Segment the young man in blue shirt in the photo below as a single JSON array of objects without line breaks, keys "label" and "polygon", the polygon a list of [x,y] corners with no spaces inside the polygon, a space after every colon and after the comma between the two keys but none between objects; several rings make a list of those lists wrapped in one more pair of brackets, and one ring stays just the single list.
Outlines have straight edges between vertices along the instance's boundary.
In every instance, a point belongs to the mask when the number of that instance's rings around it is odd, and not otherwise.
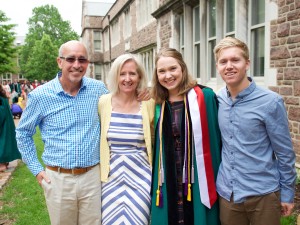
[{"label": "young man in blue shirt", "polygon": [[214,50],[216,62],[216,68],[227,85],[218,93],[219,107],[218,116],[222,139],[222,160],[217,179],[217,190],[220,197],[220,217],[222,225],[263,225],[267,224],[280,225],[280,217],[290,215],[293,209],[294,187],[296,177],[295,166],[295,156],[289,131],[288,121],[283,99],[275,92],[256,86],[255,82],[246,73],[250,66],[249,53],[247,45],[236,38],[226,37],[217,44]]}]

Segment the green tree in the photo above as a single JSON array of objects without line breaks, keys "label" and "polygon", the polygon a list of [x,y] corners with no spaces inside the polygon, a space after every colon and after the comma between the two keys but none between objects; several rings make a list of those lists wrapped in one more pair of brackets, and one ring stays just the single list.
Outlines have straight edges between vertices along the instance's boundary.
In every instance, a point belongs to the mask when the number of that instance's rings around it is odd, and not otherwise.
[{"label": "green tree", "polygon": [[[43,79],[36,72],[34,77],[31,70],[35,70],[35,68],[31,66],[38,64],[44,64],[45,59],[46,61],[50,60],[46,58],[38,58],[34,56],[34,49],[37,45],[36,42],[41,40],[44,35],[48,35],[53,46],[52,53],[48,52],[49,55],[54,55],[58,56],[58,49],[60,45],[70,40],[78,40],[79,36],[71,27],[69,21],[64,21],[59,13],[58,9],[52,5],[47,5],[34,8],[32,12],[32,16],[28,22],[29,29],[25,39],[25,43],[20,52],[21,56],[20,65],[22,73],[28,79]],[[35,62],[31,62],[31,60],[38,60]],[[39,49],[42,51],[46,49]],[[49,72],[49,66],[48,68],[48,74]],[[35,53],[37,50],[35,48]],[[53,61],[56,62],[56,60]],[[57,67],[54,68],[57,69]]]},{"label": "green tree", "polygon": [[2,74],[8,72],[15,72],[16,68],[16,65],[14,60],[16,57],[17,48],[14,46],[15,34],[12,29],[16,26],[13,24],[8,24],[9,18],[7,18],[4,12],[0,10],[0,74]]},{"label": "green tree", "polygon": [[41,40],[36,40],[35,45],[32,50],[32,56],[28,62],[26,66],[30,68],[26,74],[26,78],[30,80],[36,80],[34,79],[45,80],[50,80],[54,78],[59,69],[57,63],[56,64],[57,52],[58,52],[56,48],[51,41],[51,40],[49,36],[50,35],[44,34]]}]

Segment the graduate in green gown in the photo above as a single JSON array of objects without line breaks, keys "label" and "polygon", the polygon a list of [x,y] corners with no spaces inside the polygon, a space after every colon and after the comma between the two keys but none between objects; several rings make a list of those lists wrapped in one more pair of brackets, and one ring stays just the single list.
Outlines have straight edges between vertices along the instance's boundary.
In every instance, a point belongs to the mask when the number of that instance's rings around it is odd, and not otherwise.
[{"label": "graduate in green gown", "polygon": [[155,118],[155,137],[153,167],[151,220],[151,224],[156,225],[176,225],[180,224],[191,225],[219,225],[219,210],[215,182],[219,165],[221,160],[221,140],[217,117],[218,106],[216,96],[212,89],[197,84],[195,80],[188,74],[188,70],[180,52],[171,48],[163,48],[157,55],[155,63],[155,71],[153,77],[153,97],[156,101]]},{"label": "graduate in green gown", "polygon": [[2,85],[0,85],[0,172],[2,172],[6,170],[8,166],[9,162],[10,162],[16,159],[21,159],[21,156],[18,150],[16,141],[15,126],[9,104],[8,99]]}]

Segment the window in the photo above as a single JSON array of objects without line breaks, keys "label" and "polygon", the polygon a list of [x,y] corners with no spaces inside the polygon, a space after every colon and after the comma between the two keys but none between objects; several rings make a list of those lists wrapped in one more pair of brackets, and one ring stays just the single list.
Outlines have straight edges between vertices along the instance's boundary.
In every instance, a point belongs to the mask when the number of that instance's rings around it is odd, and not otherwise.
[{"label": "window", "polygon": [[228,36],[234,36],[235,26],[235,0],[226,0],[225,5],[225,35]]},{"label": "window", "polygon": [[157,0],[137,0],[137,8],[136,6],[137,14],[137,26],[139,27],[143,27],[149,23],[150,22],[154,20],[154,19],[151,14],[152,13],[154,12],[157,6]]},{"label": "window", "polygon": [[101,67],[101,65],[97,64],[93,65],[95,66],[94,70],[95,68],[95,79],[100,80],[102,80]]},{"label": "window", "polygon": [[180,51],[183,57],[184,57],[184,14],[181,14],[180,17],[180,41],[179,40],[180,44]]},{"label": "window", "polygon": [[138,55],[141,61],[144,66],[145,70],[148,80],[149,84],[151,82],[154,68],[154,61],[156,50],[155,48],[152,48],[148,50],[143,52],[138,53]]},{"label": "window", "polygon": [[130,37],[132,31],[131,26],[131,21],[130,8],[129,8],[125,10],[124,13],[124,24],[123,31],[124,37],[125,39],[129,37]]},{"label": "window", "polygon": [[216,78],[216,70],[214,57],[213,50],[216,44],[216,0],[212,0],[208,2],[208,10],[207,14],[208,20],[207,18],[208,24],[208,49],[208,66],[209,64],[208,71],[208,80],[211,78]]},{"label": "window", "polygon": [[196,6],[193,10],[193,48],[194,54],[193,52],[194,58],[194,69],[193,74],[198,78],[200,78],[200,23],[199,6]]},{"label": "window", "polygon": [[265,53],[264,55],[265,47],[265,1],[255,0],[251,0],[250,3],[251,16],[250,21],[251,21],[250,30],[250,59],[252,63],[251,64],[251,74],[255,77],[263,77],[264,75],[264,69]]},{"label": "window", "polygon": [[18,75],[19,79],[24,79],[26,78],[22,75],[24,74],[20,74]]},{"label": "window", "polygon": [[113,21],[111,25],[111,42],[112,46],[115,46],[120,43],[120,32],[119,19],[117,19]]},{"label": "window", "polygon": [[103,73],[102,80],[106,85],[106,81],[110,70],[110,63],[106,63],[108,64],[103,64]]},{"label": "window", "polygon": [[0,76],[2,81],[11,82],[12,80],[12,75],[9,73],[5,74],[2,74],[4,75]]},{"label": "window", "polygon": [[94,50],[97,51],[101,51],[102,49],[101,44],[102,46],[101,39],[101,32],[99,31],[95,31],[93,32],[94,38]]},{"label": "window", "polygon": [[265,15],[266,11],[266,1],[258,0],[224,0],[220,1],[214,0],[208,0],[204,1],[194,1],[200,4],[193,7],[186,3],[183,3],[183,7],[184,14],[180,9],[178,13],[179,20],[176,20],[176,29],[179,29],[174,38],[177,38],[177,45],[183,56],[188,57],[192,73],[198,81],[217,90],[225,84],[219,75],[217,75],[213,50],[218,41],[227,36],[237,37],[248,44],[250,51],[250,57],[251,63],[250,74],[263,85],[266,80],[265,69],[265,63],[266,59],[265,54],[268,50],[268,46],[266,46],[266,31],[269,31],[269,27],[266,26],[265,18],[269,17]]},{"label": "window", "polygon": [[110,45],[109,40],[110,42],[109,37],[109,28],[104,31],[104,36],[103,34],[104,38],[104,51],[109,51],[109,47]]}]

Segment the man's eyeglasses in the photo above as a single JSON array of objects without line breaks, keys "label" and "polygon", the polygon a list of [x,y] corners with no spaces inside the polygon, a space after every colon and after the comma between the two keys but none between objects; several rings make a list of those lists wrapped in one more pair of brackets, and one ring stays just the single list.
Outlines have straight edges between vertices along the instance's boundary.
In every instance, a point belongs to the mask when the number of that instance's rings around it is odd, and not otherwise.
[{"label": "man's eyeglasses", "polygon": [[79,63],[83,64],[88,63],[88,59],[87,59],[83,57],[75,58],[77,57],[63,57],[61,56],[60,58],[65,60],[66,61],[70,63],[74,63],[77,59]]}]

